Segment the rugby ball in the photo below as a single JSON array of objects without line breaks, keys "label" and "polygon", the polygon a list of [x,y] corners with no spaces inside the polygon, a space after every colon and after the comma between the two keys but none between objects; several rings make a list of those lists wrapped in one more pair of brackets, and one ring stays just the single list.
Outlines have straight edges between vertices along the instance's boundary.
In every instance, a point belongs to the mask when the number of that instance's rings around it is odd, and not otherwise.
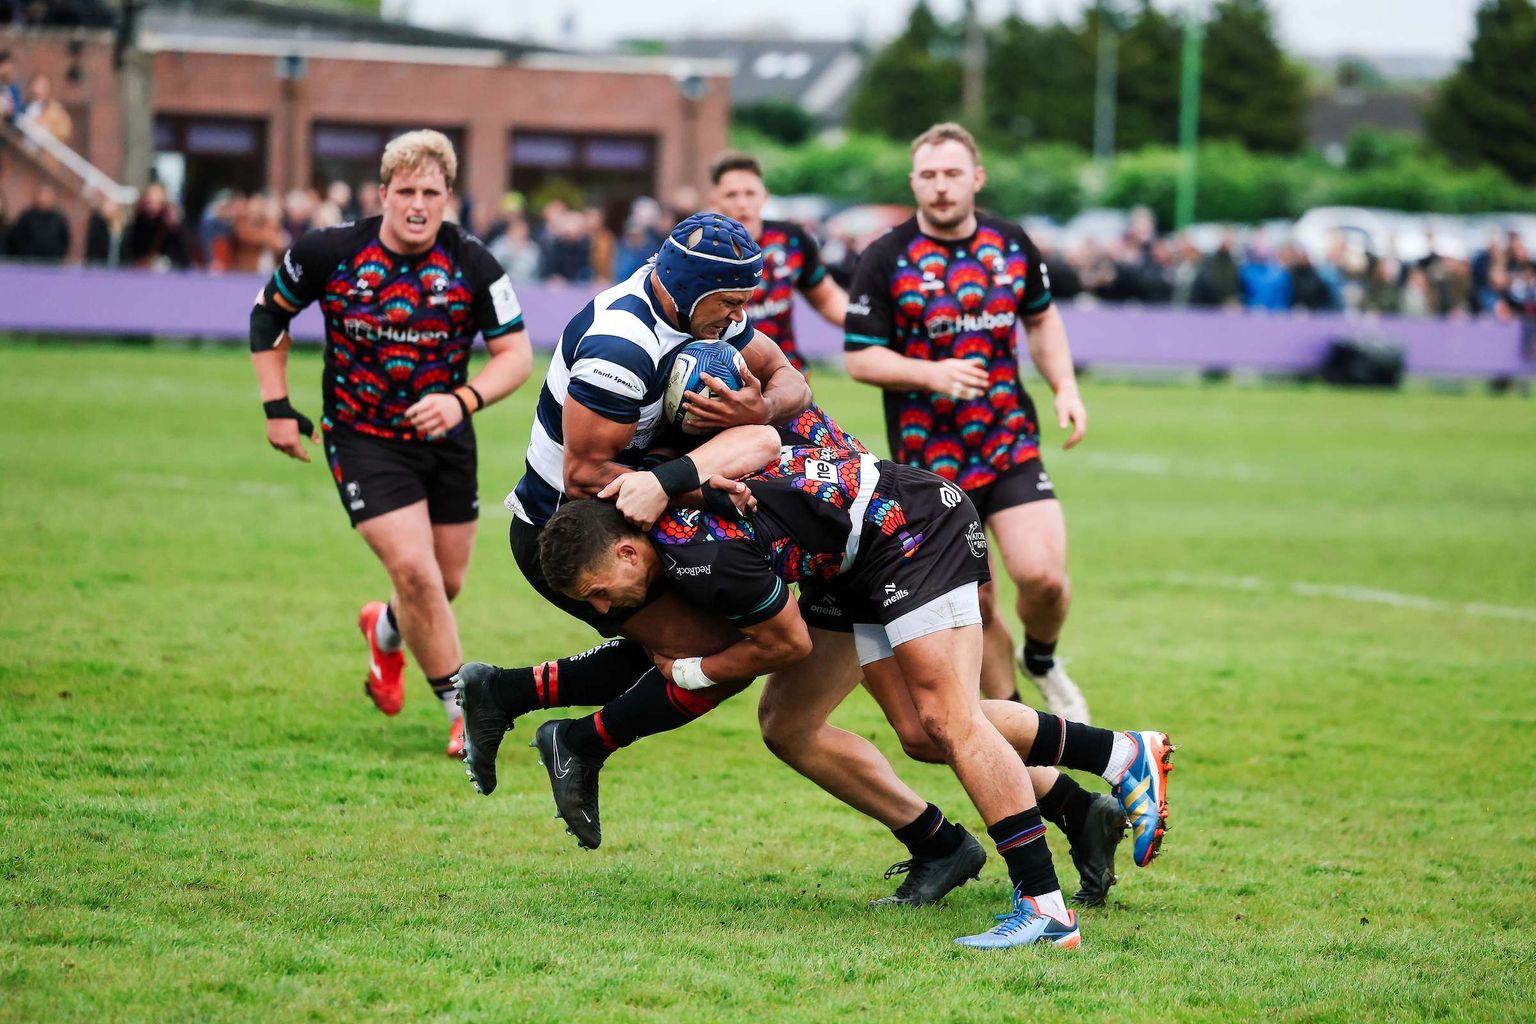
[{"label": "rugby ball", "polygon": [[687,345],[677,353],[669,374],[663,401],[663,415],[667,424],[684,434],[697,435],[704,433],[704,429],[694,426],[682,406],[685,393],[690,391],[703,397],[710,397],[710,390],[700,379],[702,375],[710,375],[734,390],[740,388],[745,362],[739,351],[727,343],[714,341],[696,341]]}]

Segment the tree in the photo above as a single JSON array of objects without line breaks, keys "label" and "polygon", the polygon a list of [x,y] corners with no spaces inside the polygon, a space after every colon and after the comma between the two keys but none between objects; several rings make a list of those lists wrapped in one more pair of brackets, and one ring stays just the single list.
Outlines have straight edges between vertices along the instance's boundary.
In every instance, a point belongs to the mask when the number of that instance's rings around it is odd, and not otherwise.
[{"label": "tree", "polygon": [[815,129],[815,121],[800,105],[788,100],[765,100],[760,102],[735,106],[731,112],[734,125],[756,131],[783,145],[796,145],[808,139]]},{"label": "tree", "polygon": [[1141,0],[1141,7],[1120,39],[1116,147],[1121,150],[1134,150],[1149,145],[1172,145],[1177,143],[1183,34],[1182,27],[1169,16],[1156,9],[1149,0]]},{"label": "tree", "polygon": [[1061,22],[1038,26],[1014,14],[989,31],[985,84],[986,126],[990,132],[1011,141],[1057,141],[1085,147],[1091,145],[1093,124],[1094,61],[1092,45],[1084,34]]},{"label": "tree", "polygon": [[1476,33],[1468,57],[1444,83],[1426,118],[1430,136],[1452,158],[1463,164],[1490,163],[1501,168],[1519,182],[1536,182],[1536,73],[1536,8],[1530,0],[1484,0],[1476,13]]},{"label": "tree", "polygon": [[1201,82],[1200,129],[1201,139],[1229,139],[1241,142],[1251,150],[1265,152],[1297,152],[1304,143],[1305,81],[1303,74],[1287,61],[1275,38],[1271,14],[1265,0],[1218,0],[1206,29]]},{"label": "tree", "polygon": [[905,140],[915,136],[935,122],[954,119],[960,110],[962,70],[959,58],[959,33],[939,23],[922,0],[918,1],[902,34],[874,55],[863,74],[848,107],[847,124],[851,130],[875,133],[889,138]]}]

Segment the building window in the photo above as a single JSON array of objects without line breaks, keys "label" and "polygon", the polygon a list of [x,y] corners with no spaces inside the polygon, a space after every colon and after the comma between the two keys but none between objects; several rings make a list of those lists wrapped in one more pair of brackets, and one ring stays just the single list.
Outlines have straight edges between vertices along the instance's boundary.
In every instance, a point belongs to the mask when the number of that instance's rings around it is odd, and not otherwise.
[{"label": "building window", "polygon": [[231,189],[247,193],[258,192],[266,187],[267,141],[268,123],[264,120],[162,115],[154,119],[154,169],[156,178],[165,185],[171,198],[182,206],[188,218],[195,221],[213,194],[220,189]]},{"label": "building window", "polygon": [[[316,122],[311,129],[311,184],[322,193],[330,183],[340,180],[352,186],[355,191],[366,182],[377,183],[381,156],[388,141],[399,135],[423,126],[400,126],[327,122]],[[443,133],[453,145],[459,164],[458,178],[453,189],[460,195],[464,194],[466,165],[463,128],[428,126]]]},{"label": "building window", "polygon": [[631,201],[641,196],[656,195],[656,138],[651,135],[582,134],[521,130],[512,132],[509,145],[509,187],[522,193],[538,209],[553,198],[601,209],[610,231],[621,232]]}]

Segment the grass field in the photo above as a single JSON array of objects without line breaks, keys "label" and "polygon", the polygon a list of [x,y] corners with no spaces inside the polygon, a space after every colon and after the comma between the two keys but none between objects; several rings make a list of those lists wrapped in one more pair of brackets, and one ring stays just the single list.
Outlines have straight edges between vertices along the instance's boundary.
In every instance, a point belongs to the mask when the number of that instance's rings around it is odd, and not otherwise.
[{"label": "grass field", "polygon": [[[413,671],[404,714],[386,721],[363,696],[356,606],[385,592],[382,574],[349,529],[322,464],[299,466],[268,451],[246,357],[235,350],[142,349],[0,343],[0,954],[0,1021],[464,1021],[1530,1020],[1536,988],[1536,404],[1519,398],[1194,386],[1087,385],[1093,427],[1082,449],[1047,459],[1067,506],[1077,600],[1063,648],[1102,725],[1166,729],[1182,747],[1171,790],[1175,828],[1152,869],[1125,864],[1108,908],[1084,913],[1084,947],[978,956],[950,944],[1003,908],[1007,884],[1000,861],[938,908],[879,915],[864,908],[902,851],[881,828],[826,798],[766,754],[748,693],[692,727],[617,756],[603,776],[605,846],[581,852],[559,827],[523,721],[508,742],[496,796],[482,799],[442,752],[444,718]],[[535,389],[532,385],[480,421],[484,529],[458,613],[469,657],[520,664],[587,647],[590,636],[532,596],[506,553],[500,497],[519,475]],[[838,720],[876,739],[906,778],[972,829],[981,827],[947,770],[906,762],[869,701],[857,693]],[[875,393],[823,372],[817,394],[850,428],[878,440]],[[318,358],[296,357],[295,404],[314,414]]]}]

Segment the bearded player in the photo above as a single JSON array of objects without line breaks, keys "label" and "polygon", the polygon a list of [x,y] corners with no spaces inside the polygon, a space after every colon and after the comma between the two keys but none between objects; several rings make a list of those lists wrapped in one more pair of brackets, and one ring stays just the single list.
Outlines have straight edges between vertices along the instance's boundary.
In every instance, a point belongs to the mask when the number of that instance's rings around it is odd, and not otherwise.
[{"label": "bearded player", "polygon": [[[381,159],[380,216],[307,233],[290,248],[250,314],[251,346],[272,448],[297,460],[311,461],[303,440],[318,441],[313,423],[290,403],[287,373],[290,321],[304,306],[320,301],[325,323],[323,446],[344,510],[390,576],[392,595],[363,605],[358,621],[371,655],[366,692],[385,715],[399,714],[403,701],[404,647],[409,648],[449,719],[448,755],[462,754],[463,724],[450,681],[463,660],[451,602],[464,584],[478,517],[477,452],[472,416],[515,390],[531,373],[531,351],[518,300],[503,270],[477,239],[444,219],[458,164],[450,140],[436,131],[414,131],[390,141]],[[483,335],[492,358],[471,379],[467,367],[475,334]]]},{"label": "bearded player", "polygon": [[[974,139],[961,125],[934,125],[913,142],[910,181],[918,213],[874,242],[859,259],[845,329],[845,360],[850,376],[883,389],[888,437],[894,461],[922,467],[956,483],[976,506],[1018,591],[1016,610],[1025,634],[1015,657],[1053,710],[1070,720],[1089,721],[1087,701],[1054,655],[1070,603],[1065,522],[1055,488],[1041,461],[1038,418],[1032,401],[1020,382],[1016,339],[1022,324],[1031,358],[1053,392],[1057,424],[1072,427],[1065,449],[1080,442],[1088,424],[1061,318],[1051,299],[1048,273],[1036,247],[1016,224],[976,212],[976,196],[987,180]],[[1013,688],[1009,631],[989,585],[982,595],[987,655],[982,687],[988,696],[1005,697]]]}]

